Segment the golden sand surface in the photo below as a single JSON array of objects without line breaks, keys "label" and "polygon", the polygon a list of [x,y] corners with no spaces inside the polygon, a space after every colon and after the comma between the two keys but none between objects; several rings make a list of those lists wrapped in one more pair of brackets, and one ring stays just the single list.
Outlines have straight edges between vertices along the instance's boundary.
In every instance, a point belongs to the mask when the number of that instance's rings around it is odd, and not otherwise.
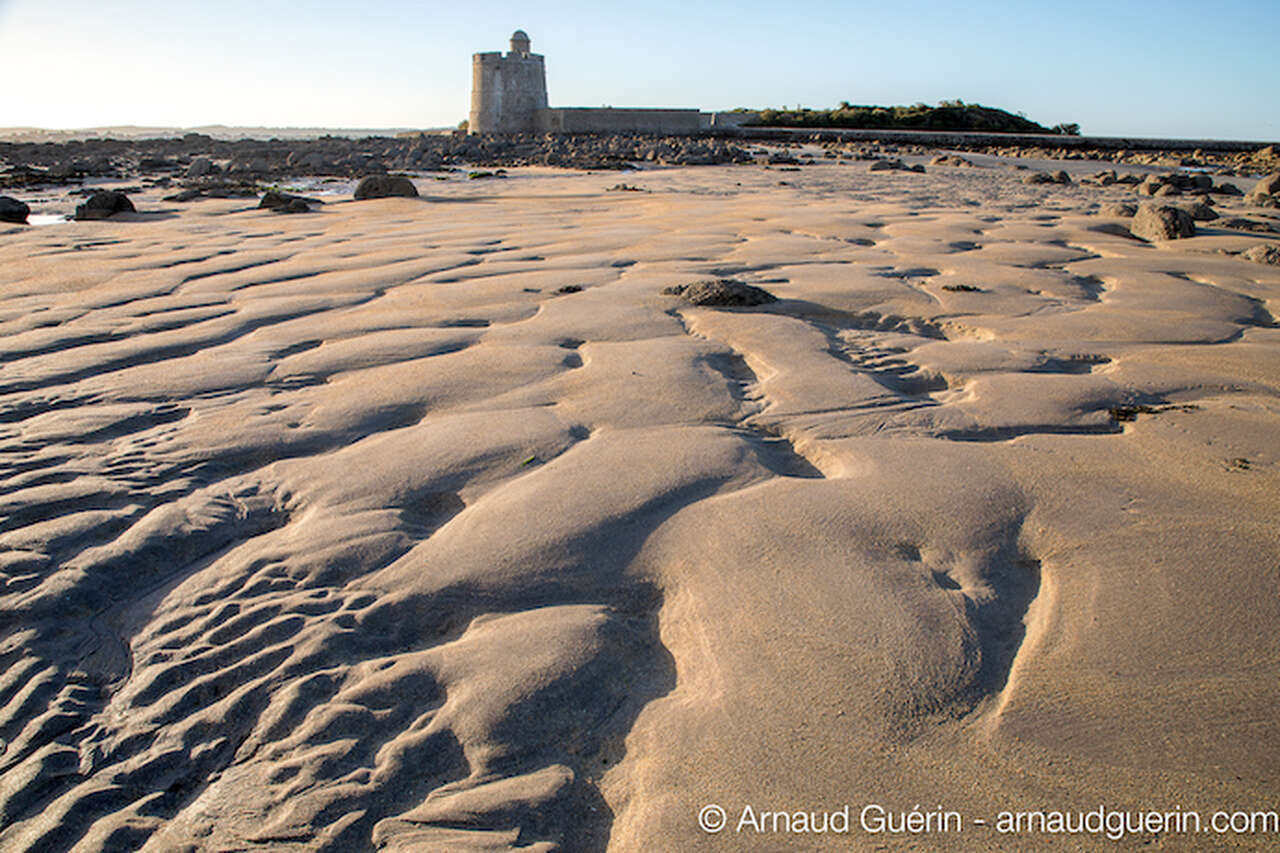
[{"label": "golden sand surface", "polygon": [[[1280,834],[998,832],[1002,810],[1276,810],[1280,798],[1280,269],[1231,254],[1280,238],[1201,224],[1197,237],[1148,244],[1101,208],[1136,198],[1131,186],[1027,185],[1011,169],[931,167],[925,175],[825,163],[790,172],[758,166],[674,168],[620,175],[517,168],[506,179],[419,181],[421,199],[330,200],[313,213],[279,216],[237,199],[178,204],[135,195],[139,213],[43,228],[0,227],[0,746],[0,849],[7,851],[493,851],[1274,849]],[[738,278],[779,298],[751,309],[690,305],[662,289],[703,278]],[[872,832],[866,808],[960,814],[963,828]],[[800,822],[849,808],[850,831],[806,832]],[[706,805],[725,810],[722,832],[700,828]],[[1218,210],[1243,217],[1259,213],[1230,198]],[[785,811],[761,830],[743,815]]]}]

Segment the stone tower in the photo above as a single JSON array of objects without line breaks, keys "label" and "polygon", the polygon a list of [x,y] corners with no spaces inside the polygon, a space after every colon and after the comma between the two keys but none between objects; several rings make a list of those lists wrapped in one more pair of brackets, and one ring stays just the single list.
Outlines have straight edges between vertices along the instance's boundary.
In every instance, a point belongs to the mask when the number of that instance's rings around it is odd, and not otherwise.
[{"label": "stone tower", "polygon": [[473,80],[471,108],[468,124],[471,133],[538,133],[547,131],[548,119],[544,56],[530,52],[530,39],[524,31],[518,29],[510,38],[510,50],[505,56],[498,52],[477,53],[473,55]]}]

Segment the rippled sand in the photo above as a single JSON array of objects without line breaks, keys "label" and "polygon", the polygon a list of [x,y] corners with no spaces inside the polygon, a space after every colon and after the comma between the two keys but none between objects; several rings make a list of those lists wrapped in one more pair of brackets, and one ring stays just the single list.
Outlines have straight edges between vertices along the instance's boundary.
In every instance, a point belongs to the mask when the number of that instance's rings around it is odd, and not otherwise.
[{"label": "rippled sand", "polygon": [[[310,215],[278,216],[236,199],[180,205],[135,196],[140,213],[105,222],[0,230],[0,560],[4,641],[0,645],[0,849],[15,850],[627,851],[869,849],[892,840],[861,833],[798,838],[732,832],[740,809],[947,808],[965,815],[964,833],[895,842],[972,850],[1115,847],[1103,837],[1006,837],[971,824],[1009,808],[1275,808],[1280,734],[1280,468],[1280,271],[1226,254],[1271,239],[1202,225],[1200,237],[1153,245],[1126,238],[1098,208],[1132,189],[1023,184],[1013,170],[937,168],[922,176],[825,163],[793,173],[746,166],[669,169],[624,176],[643,192],[607,191],[620,177],[517,169],[508,180],[419,182],[424,198],[331,202]],[[661,290],[709,276],[742,278],[781,299],[755,310],[693,307]],[[730,830],[709,836],[696,823],[704,803],[726,808]],[[1258,837],[1203,836],[1197,846],[1259,845]]]}]

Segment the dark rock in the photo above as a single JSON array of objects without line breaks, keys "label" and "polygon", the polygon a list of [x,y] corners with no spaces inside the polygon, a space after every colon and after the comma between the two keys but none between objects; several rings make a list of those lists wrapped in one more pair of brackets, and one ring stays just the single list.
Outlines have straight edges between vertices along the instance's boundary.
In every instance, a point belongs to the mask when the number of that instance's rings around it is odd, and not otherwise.
[{"label": "dark rock", "polygon": [[925,166],[918,164],[909,166],[900,159],[878,159],[871,163],[868,169],[869,172],[884,171],[906,171],[918,173],[925,173]]},{"label": "dark rock", "polygon": [[1241,253],[1241,257],[1245,259],[1256,263],[1272,265],[1280,265],[1280,247],[1273,245],[1263,244],[1259,244],[1248,249]]},{"label": "dark rock", "polygon": [[265,158],[260,156],[242,156],[231,159],[226,168],[227,174],[251,175],[264,175],[273,172],[270,162]]},{"label": "dark rock", "polygon": [[64,163],[53,164],[47,171],[47,176],[51,179],[64,182],[76,178],[80,177],[85,173],[73,163]]},{"label": "dark rock", "polygon": [[1130,232],[1135,236],[1148,241],[1173,239],[1194,236],[1195,228],[1192,218],[1187,212],[1175,207],[1150,203],[1144,203],[1139,207],[1130,226]]},{"label": "dark rock", "polygon": [[354,193],[354,199],[360,200],[390,197],[418,197],[419,193],[410,179],[402,176],[372,175],[361,179]]},{"label": "dark rock", "polygon": [[163,197],[163,201],[184,202],[189,202],[194,200],[203,196],[202,190],[194,188],[188,188],[174,194]]},{"label": "dark rock", "polygon": [[1115,203],[1104,207],[1099,212],[1100,215],[1122,218],[1133,217],[1137,211],[1136,205],[1125,203]]},{"label": "dark rock", "polygon": [[186,178],[193,179],[204,177],[213,171],[214,167],[211,160],[207,157],[197,157],[188,167],[186,173]]},{"label": "dark rock", "polygon": [[178,193],[163,198],[167,201],[189,202],[199,198],[234,198],[255,197],[259,194],[257,184],[250,184],[231,182],[213,182],[211,183],[201,183],[196,186],[187,188]]},{"label": "dark rock", "polygon": [[1270,195],[1280,195],[1280,171],[1269,175],[1259,180],[1257,184],[1250,190],[1250,194],[1264,193]]},{"label": "dark rock", "polygon": [[1029,185],[1055,183],[1053,176],[1045,172],[1033,172],[1023,177],[1023,183]]},{"label": "dark rock", "polygon": [[1218,222],[1218,226],[1226,229],[1260,233],[1273,233],[1276,229],[1269,224],[1261,221],[1244,218],[1232,218]]},{"label": "dark rock", "polygon": [[263,196],[258,206],[259,209],[268,209],[286,213],[309,212],[311,204],[323,204],[317,199],[307,198],[274,190],[268,190]]},{"label": "dark rock", "polygon": [[[104,191],[92,186],[69,190],[68,195],[82,197],[86,199]],[[111,191],[127,195],[144,192],[142,185],[131,185],[118,188]]]},{"label": "dark rock", "polygon": [[663,294],[679,296],[695,305],[725,307],[753,306],[771,303],[777,301],[776,297],[763,289],[733,279],[712,279],[671,286],[663,290]]},{"label": "dark rock", "polygon": [[1055,183],[1067,185],[1072,183],[1071,179],[1066,171],[1062,170],[1058,170],[1051,174],[1052,179]]},{"label": "dark rock", "polygon": [[1219,214],[1215,211],[1209,205],[1202,202],[1197,203],[1184,207],[1188,214],[1196,221],[1212,221],[1219,218]]},{"label": "dark rock", "polygon": [[301,198],[295,197],[290,200],[287,204],[273,208],[274,213],[285,214],[306,213],[312,211],[307,201]]},{"label": "dark rock", "polygon": [[0,222],[27,224],[28,217],[30,212],[29,206],[23,202],[7,196],[0,196]]},{"label": "dark rock", "polygon": [[124,192],[114,191],[101,191],[93,193],[85,203],[78,206],[75,211],[74,219],[78,221],[105,219],[122,212],[135,212],[135,207]]},{"label": "dark rock", "polygon": [[168,171],[174,171],[178,169],[178,164],[174,161],[165,157],[156,157],[150,156],[141,158],[138,163],[138,169],[143,172]]},{"label": "dark rock", "polygon": [[1280,172],[1275,172],[1261,179],[1245,196],[1245,201],[1254,205],[1266,207],[1280,207]]}]

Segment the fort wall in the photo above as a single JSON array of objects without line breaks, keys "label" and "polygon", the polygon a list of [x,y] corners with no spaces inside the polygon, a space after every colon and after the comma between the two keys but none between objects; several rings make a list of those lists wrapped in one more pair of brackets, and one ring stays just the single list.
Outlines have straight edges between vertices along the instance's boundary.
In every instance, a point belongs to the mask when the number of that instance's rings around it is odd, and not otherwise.
[{"label": "fort wall", "polygon": [[702,113],[695,109],[635,109],[613,108],[553,108],[548,110],[547,130],[554,133],[643,133],[676,134],[697,132],[702,126]]}]

